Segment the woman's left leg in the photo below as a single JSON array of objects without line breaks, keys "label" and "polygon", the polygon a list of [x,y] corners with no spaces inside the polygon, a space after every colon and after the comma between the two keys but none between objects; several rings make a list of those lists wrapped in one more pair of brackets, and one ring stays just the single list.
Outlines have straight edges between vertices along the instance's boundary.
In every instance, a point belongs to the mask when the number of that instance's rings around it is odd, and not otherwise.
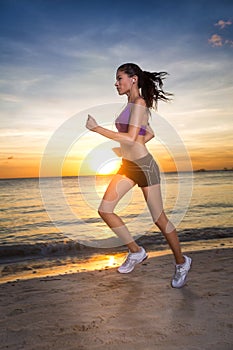
[{"label": "woman's left leg", "polygon": [[114,211],[115,207],[119,202],[122,197],[135,185],[135,182],[117,173],[112,179],[106,191],[99,207],[98,211],[100,215],[106,223],[116,234],[128,247],[130,251],[122,265],[117,269],[121,273],[128,273],[132,271],[136,265],[140,263],[148,257],[143,247],[138,246],[138,245],[133,238],[129,232],[127,227],[122,220]]},{"label": "woman's left leg", "polygon": [[127,227],[120,217],[113,211],[123,196],[135,186],[134,181],[123,176],[118,174],[116,174],[112,179],[107,188],[98,210],[99,214],[105,222],[112,230],[122,241],[122,242],[128,246],[129,250],[133,253],[140,251],[140,248],[135,241],[131,235]]}]

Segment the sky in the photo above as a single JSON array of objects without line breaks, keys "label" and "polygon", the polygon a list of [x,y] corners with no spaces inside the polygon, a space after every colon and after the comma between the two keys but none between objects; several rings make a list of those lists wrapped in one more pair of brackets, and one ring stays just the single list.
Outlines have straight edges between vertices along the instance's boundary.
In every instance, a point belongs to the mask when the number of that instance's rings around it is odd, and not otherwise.
[{"label": "sky", "polygon": [[[165,118],[181,138],[190,155],[194,170],[202,168],[209,170],[214,169],[233,168],[232,151],[233,117],[233,2],[224,0],[220,1],[213,0],[179,1],[168,0],[164,2],[155,0],[133,1],[124,1],[34,0],[0,0],[0,178],[29,177],[39,176],[41,161],[48,143],[57,129],[66,123],[71,117],[96,106],[126,102],[125,97],[119,97],[114,86],[116,69],[121,63],[130,62],[137,63],[143,70],[154,71],[167,71],[169,75],[165,82],[165,89],[174,94],[172,102],[159,104],[158,113]],[[92,135],[87,134],[74,149],[70,161],[65,161],[64,175],[74,175],[88,149],[107,141]],[[164,153],[163,170],[174,171],[169,160]],[[85,132],[84,119],[80,117],[80,125],[77,125],[77,133]],[[109,116],[109,123],[114,119],[114,114]]]}]

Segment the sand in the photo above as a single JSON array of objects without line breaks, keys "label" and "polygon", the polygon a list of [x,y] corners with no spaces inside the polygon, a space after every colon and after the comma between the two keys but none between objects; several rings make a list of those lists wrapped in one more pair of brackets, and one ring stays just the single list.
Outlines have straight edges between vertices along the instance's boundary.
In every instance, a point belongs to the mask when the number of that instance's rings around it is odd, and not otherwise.
[{"label": "sand", "polygon": [[135,350],[139,349],[148,350],[233,350],[232,262],[233,248],[215,248],[208,250],[190,250],[189,254],[193,259],[193,266],[186,285],[183,289],[174,289],[170,287],[170,280],[174,270],[172,255],[165,255],[151,252],[148,259],[142,264],[138,265],[131,274],[123,275],[116,272],[116,267],[90,271],[62,274],[54,274],[50,276],[22,279],[12,282],[5,282],[0,285],[0,304],[1,312],[0,349],[20,350],[72,350]]}]

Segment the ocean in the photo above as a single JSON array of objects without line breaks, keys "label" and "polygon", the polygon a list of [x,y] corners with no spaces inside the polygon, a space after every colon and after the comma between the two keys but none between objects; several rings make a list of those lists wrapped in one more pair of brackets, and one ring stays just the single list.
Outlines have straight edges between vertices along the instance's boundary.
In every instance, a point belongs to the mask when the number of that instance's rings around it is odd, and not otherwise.
[{"label": "ocean", "polygon": [[[0,263],[7,263],[32,259],[49,259],[53,257],[80,256],[88,255],[92,250],[96,252],[111,248],[116,250],[122,245],[98,215],[97,209],[102,196],[112,176],[93,176],[54,178],[47,178],[39,180],[38,178],[16,179],[0,179],[1,206],[0,239]],[[205,172],[183,173],[178,175],[174,173],[163,174],[162,189],[165,211],[170,219],[176,224],[181,242],[232,237],[233,220],[232,171],[207,171]],[[166,243],[162,235],[152,221],[148,212],[140,190],[136,185],[133,190],[128,193],[116,209],[129,227],[135,239],[139,239],[144,244],[152,242],[158,244],[158,249],[164,249]]]}]

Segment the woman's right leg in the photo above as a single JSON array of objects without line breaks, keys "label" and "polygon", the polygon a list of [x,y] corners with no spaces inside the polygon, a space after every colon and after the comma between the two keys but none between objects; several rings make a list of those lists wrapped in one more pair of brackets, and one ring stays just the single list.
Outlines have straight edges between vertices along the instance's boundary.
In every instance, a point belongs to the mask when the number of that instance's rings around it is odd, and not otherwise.
[{"label": "woman's right leg", "polygon": [[180,288],[185,285],[187,276],[189,271],[191,267],[192,259],[182,254],[180,244],[176,230],[172,223],[168,219],[165,213],[164,213],[161,193],[160,184],[142,188],[143,193],[147,202],[148,206],[152,216],[155,223],[160,229],[164,235],[174,255],[176,262],[175,274],[174,275],[171,282],[172,287],[176,288]]},{"label": "woman's right leg", "polygon": [[131,189],[132,189],[135,184],[132,180],[117,173],[112,179],[108,186],[100,205],[98,211],[99,214],[105,222],[112,230],[123,242],[123,243],[127,245],[129,249],[132,253],[139,252],[140,248],[134,240],[129,231],[127,227],[122,220],[118,215],[114,213],[114,209],[122,197]]},{"label": "woman's right leg", "polygon": [[142,188],[143,193],[154,222],[159,228],[164,235],[174,255],[177,264],[181,264],[185,261],[181,249],[180,244],[176,230],[174,226],[168,219],[164,211],[160,185],[158,184],[151,186]]}]

